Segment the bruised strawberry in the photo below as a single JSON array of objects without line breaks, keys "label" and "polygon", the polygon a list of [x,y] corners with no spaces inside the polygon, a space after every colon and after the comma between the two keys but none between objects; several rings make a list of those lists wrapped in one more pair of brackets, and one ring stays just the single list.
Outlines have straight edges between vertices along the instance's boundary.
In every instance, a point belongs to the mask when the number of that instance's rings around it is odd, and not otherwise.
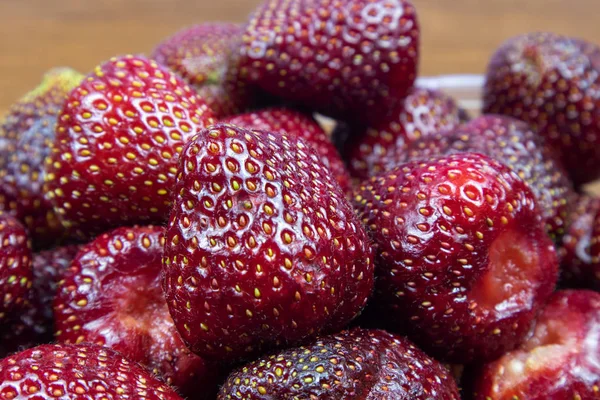
[{"label": "bruised strawberry", "polygon": [[233,47],[241,35],[242,30],[239,25],[230,23],[203,23],[181,30],[157,46],[150,57],[178,74],[195,89],[219,118],[239,112],[234,100],[229,98],[228,93],[224,90],[223,81],[226,76],[228,59]]},{"label": "bruised strawberry", "polygon": [[426,138],[441,131],[448,131],[457,127],[460,123],[459,109],[453,98],[438,90],[429,89],[413,88],[406,98],[389,118],[379,121],[362,132],[355,132],[352,139],[348,141],[347,155],[350,173],[356,178],[363,179],[385,171],[383,160],[388,153],[405,151],[407,145],[421,138]]},{"label": "bruised strawberry", "polygon": [[375,121],[399,104],[413,84],[416,76],[419,50],[419,29],[415,9],[411,3],[405,0],[297,0],[266,0],[251,17],[245,28],[235,63],[239,72],[239,80],[258,87],[267,93],[341,119]]},{"label": "bruised strawberry", "polygon": [[46,168],[47,175],[45,189],[66,228],[72,228],[80,237],[89,237],[113,227],[143,222],[160,223],[167,219],[171,204],[171,192],[174,185],[178,157],[186,140],[213,122],[212,113],[201,99],[194,94],[190,88],[166,69],[142,57],[126,56],[113,59],[99,66],[70,94],[58,119],[55,141]]},{"label": "bruised strawberry", "polygon": [[582,40],[548,33],[532,33],[511,38],[501,46],[492,57],[488,68],[484,90],[484,112],[509,115],[529,123],[533,129],[545,137],[548,141],[561,155],[566,168],[575,182],[579,184],[591,181],[600,176],[600,47]]},{"label": "bruised strawberry", "polygon": [[29,290],[32,285],[32,257],[30,245],[25,229],[21,223],[6,213],[0,210],[0,322],[7,318],[9,313],[22,306]]},{"label": "bruised strawberry", "polygon": [[313,117],[300,112],[285,108],[273,108],[234,116],[221,122],[225,122],[250,129],[258,129],[273,132],[278,132],[295,136],[305,140],[320,156],[323,163],[332,173],[344,191],[350,191],[350,180],[344,164],[339,155],[335,147],[319,124],[315,121]]},{"label": "bruised strawberry", "polygon": [[187,144],[180,163],[175,204],[166,233],[164,264],[164,288],[171,314],[181,335],[192,350],[202,356],[226,362],[253,355],[271,347],[290,345],[324,331],[336,331],[345,325],[361,310],[372,290],[373,280],[372,250],[366,234],[341,189],[316,152],[302,140],[285,134],[245,129],[234,125],[218,124],[200,134]]},{"label": "bruised strawberry", "polygon": [[483,368],[476,384],[475,400],[505,400],[522,399],[533,400],[596,399],[600,392],[600,348],[598,340],[598,329],[600,325],[600,294],[584,290],[569,290],[555,293],[539,317],[533,335],[517,349],[506,354]]},{"label": "bruised strawberry", "polygon": [[526,335],[537,310],[553,291],[557,275],[557,260],[554,248],[545,232],[531,190],[512,170],[492,159],[476,153],[465,153],[427,161],[407,163],[388,173],[374,177],[362,184],[355,197],[355,204],[376,245],[377,254],[377,289],[374,301],[382,321],[388,321],[391,329],[404,330],[427,351],[450,362],[464,363],[476,360],[490,360],[515,347]]},{"label": "bruised strawberry", "polygon": [[149,227],[123,227],[102,235],[83,247],[73,261],[69,269],[64,272],[55,301],[56,336],[59,341],[67,343],[88,342],[106,346],[118,351],[131,360],[146,366],[156,374],[188,394],[196,390],[200,392],[208,389],[215,376],[202,359],[189,351],[185,346],[175,328],[167,308],[161,286],[161,264],[163,240],[163,228]]},{"label": "bruised strawberry", "polygon": [[534,132],[524,123],[513,118],[496,115],[483,115],[449,133],[442,133],[414,142],[405,152],[388,155],[382,162],[389,170],[407,161],[422,160],[455,153],[472,152],[485,154],[512,168],[531,187],[545,221],[547,231],[552,238],[558,241],[565,231],[566,219],[575,195],[567,174],[552,148],[548,146],[545,140]]},{"label": "bruised strawberry", "polygon": [[40,85],[13,105],[0,124],[0,209],[9,213],[24,223],[30,234],[35,247],[41,248],[55,243],[64,235],[63,228],[50,203],[42,193],[44,160],[50,153],[50,142],[54,140],[56,120],[68,93],[83,79],[83,75],[67,68],[56,68],[46,73]]},{"label": "bruised strawberry", "polygon": [[233,372],[222,387],[218,400],[316,399],[327,400],[349,399],[360,400],[460,400],[456,385],[449,372],[439,363],[425,354],[406,339],[380,330],[353,329],[317,339],[312,344],[279,352],[253,362]]},{"label": "bruised strawberry", "polygon": [[0,399],[43,399],[47,398],[76,399],[134,399],[157,400],[178,400],[182,399],[175,392],[138,365],[129,361],[116,352],[106,348],[94,345],[75,345],[54,344],[39,346],[0,360]]}]

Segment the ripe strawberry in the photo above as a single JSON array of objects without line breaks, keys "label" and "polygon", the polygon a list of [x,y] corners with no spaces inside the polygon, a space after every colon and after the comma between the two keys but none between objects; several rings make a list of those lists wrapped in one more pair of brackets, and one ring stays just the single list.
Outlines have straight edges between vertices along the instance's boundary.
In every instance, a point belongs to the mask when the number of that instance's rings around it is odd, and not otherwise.
[{"label": "ripe strawberry", "polygon": [[251,17],[246,26],[236,60],[240,74],[240,79],[270,94],[317,110],[340,119],[376,121],[396,106],[412,86],[416,76],[419,48],[419,30],[415,9],[411,3],[405,0],[267,0]]},{"label": "ripe strawberry", "polygon": [[600,290],[600,198],[595,198],[585,195],[579,196],[570,216],[570,223],[566,234],[562,240],[562,246],[559,251],[562,268],[561,280],[570,287],[582,287]]},{"label": "ripe strawberry", "polygon": [[409,163],[364,182],[356,193],[355,204],[364,223],[369,229],[379,255],[377,262],[377,293],[374,299],[383,321],[389,321],[391,329],[406,329],[413,339],[433,354],[450,362],[463,363],[475,360],[490,360],[517,346],[527,333],[537,309],[551,295],[557,276],[557,261],[555,251],[544,229],[531,190],[512,170],[492,159],[476,153],[465,153],[426,161]]},{"label": "ripe strawberry", "polygon": [[535,197],[545,221],[547,231],[553,239],[557,240],[564,234],[567,215],[575,195],[570,181],[561,163],[557,160],[555,151],[549,147],[544,139],[536,134],[524,123],[513,118],[496,115],[483,115],[449,133],[443,133],[414,142],[407,150],[401,153],[391,154],[382,161],[386,168],[391,169],[407,161],[422,160],[454,153],[473,152],[485,154],[512,168],[530,187]]},{"label": "ripe strawberry", "polygon": [[118,351],[131,360],[146,366],[156,374],[188,394],[192,391],[202,391],[203,384],[208,388],[215,378],[203,360],[189,351],[185,346],[175,328],[167,308],[161,286],[161,266],[162,248],[164,241],[162,227],[123,227],[102,235],[83,247],[73,261],[69,269],[64,272],[55,301],[56,336],[59,341],[67,343],[88,342],[106,346]]},{"label": "ripe strawberry", "polygon": [[0,212],[0,323],[4,320],[10,312],[22,307],[28,292],[32,285],[32,262],[31,247],[25,229],[21,223],[1,210]]},{"label": "ripe strawberry", "polygon": [[116,226],[141,222],[164,222],[171,207],[170,194],[175,182],[175,173],[179,155],[186,140],[213,122],[212,113],[200,98],[186,85],[165,68],[141,57],[126,56],[113,59],[99,66],[70,94],[58,120],[56,138],[46,168],[47,173],[45,189],[65,225],[74,229],[79,236],[88,237]]},{"label": "ripe strawberry", "polygon": [[242,32],[240,25],[229,23],[204,23],[183,29],[161,43],[153,51],[151,58],[171,69],[178,74],[195,89],[219,118],[239,112],[235,99],[230,98],[223,85],[223,81],[226,77],[227,63],[234,44],[238,42]]},{"label": "ripe strawberry", "polygon": [[353,329],[320,338],[311,344],[302,347],[285,350],[257,360],[233,372],[222,387],[218,400],[312,399],[331,400],[344,399],[367,400],[456,400],[460,399],[456,385],[449,372],[439,363],[425,354],[406,339],[380,330]]},{"label": "ripe strawberry", "polygon": [[56,215],[51,204],[42,194],[44,160],[50,153],[49,143],[54,139],[56,119],[69,91],[81,82],[84,76],[68,68],[56,68],[46,73],[40,85],[13,105],[0,124],[0,210],[4,210],[23,222],[31,235],[35,247],[44,247],[56,243],[64,234],[62,225]]},{"label": "ripe strawberry", "polygon": [[94,345],[66,345],[55,344],[36,347],[6,358],[0,361],[0,399],[44,399],[49,398],[72,399],[134,399],[157,400],[177,400],[181,399],[172,389],[162,383],[138,365],[127,360],[117,353],[109,349]]},{"label": "ripe strawberry", "polygon": [[320,156],[323,163],[332,173],[342,188],[346,192],[350,190],[350,180],[346,169],[335,147],[319,124],[315,121],[313,117],[291,109],[283,108],[273,108],[234,116],[221,121],[250,129],[258,129],[273,132],[278,132],[295,136],[305,140]]},{"label": "ripe strawberry", "polygon": [[175,204],[166,234],[164,265],[164,288],[171,314],[181,335],[193,351],[208,358],[229,361],[253,355],[273,346],[290,345],[324,331],[336,331],[345,325],[361,310],[372,290],[373,280],[372,250],[366,234],[338,184],[317,155],[304,141],[291,136],[241,128],[233,125],[217,124],[194,138],[185,148],[180,164]]},{"label": "ripe strawberry", "polygon": [[352,176],[361,179],[383,172],[386,167],[382,161],[388,153],[404,152],[407,145],[421,138],[426,138],[441,131],[449,131],[457,127],[460,123],[459,109],[453,98],[438,90],[413,88],[405,100],[397,108],[391,117],[380,121],[366,129],[352,134],[352,139],[348,141],[348,148],[347,153],[349,169]]},{"label": "ripe strawberry", "polygon": [[475,400],[511,400],[516,399],[539,400],[585,399],[597,399],[600,391],[600,366],[597,361],[600,357],[600,349],[598,345],[598,323],[600,319],[600,294],[583,290],[569,290],[555,293],[538,319],[533,335],[517,349],[508,353],[483,368],[475,386]]},{"label": "ripe strawberry", "polygon": [[504,43],[493,56],[489,64],[484,91],[484,112],[506,114],[525,121],[548,140],[551,145],[559,152],[569,173],[576,183],[580,184],[591,181],[600,176],[600,47],[582,40],[546,33],[532,33],[513,38]]}]

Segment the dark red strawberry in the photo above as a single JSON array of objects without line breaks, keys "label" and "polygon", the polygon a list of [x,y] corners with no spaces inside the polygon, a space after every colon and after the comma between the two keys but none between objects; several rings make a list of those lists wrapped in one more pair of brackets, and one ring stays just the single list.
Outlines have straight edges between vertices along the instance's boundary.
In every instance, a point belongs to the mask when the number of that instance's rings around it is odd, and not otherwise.
[{"label": "dark red strawberry", "polygon": [[600,325],[600,294],[583,290],[569,290],[555,293],[541,314],[531,337],[516,350],[509,352],[499,359],[487,365],[482,369],[476,385],[475,400],[504,400],[525,399],[530,400],[597,399],[600,395],[600,347],[598,339],[598,332]]},{"label": "dark red strawberry", "polygon": [[376,273],[378,277],[375,301],[382,322],[387,321],[392,329],[405,330],[428,352],[446,360],[458,363],[495,358],[518,345],[528,332],[538,307],[544,303],[553,290],[557,276],[557,259],[553,245],[546,234],[531,190],[512,170],[496,161],[480,154],[466,153],[420,162],[407,163],[388,173],[374,177],[362,184],[355,197],[355,204],[362,219],[374,239],[378,256]]},{"label": "dark red strawberry", "polygon": [[335,147],[325,132],[313,117],[300,112],[285,108],[273,108],[234,116],[223,121],[232,124],[251,129],[259,129],[274,132],[286,133],[304,139],[321,156],[321,160],[326,167],[330,170],[344,191],[350,191],[350,180],[346,169]]},{"label": "dark red strawberry", "polygon": [[237,108],[236,101],[228,96],[223,85],[227,70],[227,65],[233,45],[239,41],[242,31],[240,25],[229,23],[203,23],[181,30],[158,45],[150,57],[159,63],[170,68],[178,74],[194,88],[219,118],[242,111]]},{"label": "dark red strawberry", "polygon": [[156,400],[178,400],[182,399],[173,390],[155,378],[146,370],[124,358],[118,353],[106,348],[94,345],[70,345],[55,344],[36,347],[6,358],[0,361],[0,399],[29,399],[33,400],[54,398],[67,399],[133,399]]},{"label": "dark red strawberry", "polygon": [[548,140],[551,145],[562,155],[562,159],[571,177],[579,184],[591,181],[600,176],[600,47],[582,40],[548,33],[532,33],[513,38],[504,43],[493,56],[489,64],[484,91],[484,112],[506,114],[525,121]]},{"label": "dark red strawberry", "polygon": [[419,139],[428,137],[441,131],[449,131],[457,127],[460,123],[459,109],[453,98],[438,90],[429,89],[413,88],[405,100],[400,104],[389,118],[379,121],[365,130],[353,133],[348,143],[346,152],[350,173],[355,177],[361,179],[383,172],[386,168],[383,161],[387,154],[397,152],[403,153],[409,144]]},{"label": "dark red strawberry", "polygon": [[46,189],[65,226],[72,228],[81,236],[88,237],[116,226],[141,222],[164,222],[171,207],[171,197],[179,155],[188,139],[207,125],[213,123],[212,113],[203,101],[182,81],[166,69],[142,57],[126,56],[113,59],[97,67],[69,96],[59,117],[55,142],[46,169]]},{"label": "dark red strawberry", "polygon": [[188,394],[210,391],[210,384],[215,385],[215,375],[201,358],[190,352],[185,346],[176,330],[167,308],[161,286],[161,260],[163,249],[163,227],[123,227],[102,235],[83,247],[63,276],[55,302],[56,337],[60,342],[71,343],[88,342],[106,346],[118,351],[131,360],[146,366],[156,374]]},{"label": "dark red strawberry", "polygon": [[419,50],[419,29],[415,9],[411,3],[405,0],[297,0],[267,0],[251,17],[245,28],[235,63],[242,81],[255,86],[270,94],[298,104],[304,105],[340,119],[376,121],[395,107],[407,93],[412,86],[416,76]]},{"label": "dark red strawberry", "polygon": [[70,266],[71,261],[79,249],[79,246],[66,246],[40,252],[33,256],[33,281],[32,288],[27,295],[21,311],[13,314],[9,320],[0,329],[0,357],[27,348],[40,344],[52,342],[54,335],[54,321],[52,309],[52,303],[56,294],[56,288],[60,273]]},{"label": "dark red strawberry", "polygon": [[10,312],[22,307],[28,292],[32,285],[32,260],[31,247],[25,229],[21,223],[6,213],[0,210],[0,323],[6,318]]},{"label": "dark red strawberry", "polygon": [[43,247],[56,243],[64,234],[62,225],[56,215],[51,204],[42,194],[44,161],[50,152],[50,143],[54,138],[57,117],[69,91],[81,82],[84,76],[68,68],[58,68],[49,71],[44,77],[40,85],[13,105],[0,124],[0,209],[9,213],[23,222],[30,233],[35,247]]},{"label": "dark red strawberry", "polygon": [[485,154],[512,168],[531,187],[546,223],[547,231],[553,239],[557,240],[564,234],[567,215],[575,196],[571,183],[562,165],[557,159],[556,154],[543,138],[534,133],[526,124],[513,118],[496,115],[483,115],[449,133],[442,133],[415,142],[404,152],[390,153],[382,163],[389,170],[405,162],[415,160],[424,160],[434,157],[463,152],[473,152]]},{"label": "dark red strawberry", "polygon": [[218,400],[312,399],[329,400],[349,399],[358,400],[460,400],[456,384],[449,372],[439,363],[425,354],[406,339],[380,330],[354,329],[319,338],[313,343],[305,346],[286,350],[259,359],[233,372],[222,387]]},{"label": "dark red strawberry", "polygon": [[570,223],[566,234],[562,240],[562,245],[559,252],[562,268],[561,279],[567,286],[588,288],[600,291],[600,198],[596,198],[585,195],[580,195],[577,200],[572,212],[569,217]]},{"label": "dark red strawberry", "polygon": [[232,125],[218,124],[194,138],[184,150],[180,165],[175,204],[167,230],[164,262],[164,287],[171,314],[182,336],[192,350],[205,357],[222,361],[233,360],[256,354],[270,347],[290,345],[324,331],[336,331],[345,325],[361,310],[372,290],[373,280],[372,250],[366,234],[341,189],[316,152],[302,140],[288,135],[246,129]]}]

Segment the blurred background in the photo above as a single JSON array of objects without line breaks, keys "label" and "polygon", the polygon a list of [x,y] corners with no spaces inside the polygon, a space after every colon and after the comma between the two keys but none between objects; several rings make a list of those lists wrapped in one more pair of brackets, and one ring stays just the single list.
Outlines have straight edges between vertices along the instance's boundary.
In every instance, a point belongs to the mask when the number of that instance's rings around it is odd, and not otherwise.
[{"label": "blurred background", "polygon": [[[147,53],[161,40],[185,26],[204,21],[216,20],[242,22],[262,0],[0,0],[0,113],[6,110],[12,102],[37,85],[44,71],[54,66],[69,66],[86,73],[94,66],[114,55],[126,53]],[[530,31],[546,30],[580,37],[600,43],[600,30],[597,17],[600,13],[600,0],[414,0],[421,21],[422,37],[421,76],[448,73],[480,73],[484,71],[489,56],[502,41],[513,35]]]}]

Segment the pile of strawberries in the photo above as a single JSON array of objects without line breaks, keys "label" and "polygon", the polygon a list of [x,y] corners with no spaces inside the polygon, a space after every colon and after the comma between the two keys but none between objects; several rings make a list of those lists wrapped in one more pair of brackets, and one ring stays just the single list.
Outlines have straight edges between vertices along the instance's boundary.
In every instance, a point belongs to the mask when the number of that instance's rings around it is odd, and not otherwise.
[{"label": "pile of strawberries", "polygon": [[[600,47],[583,41],[547,33],[528,34],[508,40],[492,57],[485,81],[483,115],[472,119],[445,93],[416,86],[420,31],[415,7],[406,0],[267,0],[243,25],[212,23],[188,28],[159,44],[150,56],[119,56],[102,63],[85,76],[65,67],[48,72],[39,86],[14,104],[0,124],[0,357],[0,399],[364,399],[584,400],[600,398],[600,236],[600,199],[585,194],[584,185],[600,177]],[[338,120],[334,131],[325,130],[314,117],[315,112]]]}]

